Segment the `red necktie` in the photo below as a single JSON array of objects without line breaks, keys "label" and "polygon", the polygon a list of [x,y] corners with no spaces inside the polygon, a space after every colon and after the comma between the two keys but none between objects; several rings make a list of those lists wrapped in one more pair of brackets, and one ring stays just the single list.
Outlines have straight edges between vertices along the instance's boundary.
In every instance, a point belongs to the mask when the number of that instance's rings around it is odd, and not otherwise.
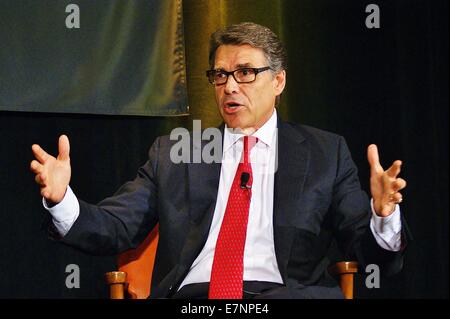
[{"label": "red necktie", "polygon": [[[251,198],[251,186],[253,181],[251,164],[249,161],[249,153],[258,140],[254,137],[250,137],[245,136],[244,141],[243,160],[240,161],[231,187],[225,212],[216,244],[211,273],[209,292],[209,299],[242,299],[243,295],[243,261],[249,210]],[[245,187],[243,182],[246,179],[241,177],[243,173],[249,177]]]}]

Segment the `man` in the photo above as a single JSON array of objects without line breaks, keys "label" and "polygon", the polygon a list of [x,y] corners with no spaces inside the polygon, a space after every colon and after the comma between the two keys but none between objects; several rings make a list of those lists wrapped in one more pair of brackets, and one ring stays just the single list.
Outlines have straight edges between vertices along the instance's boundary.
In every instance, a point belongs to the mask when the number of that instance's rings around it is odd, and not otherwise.
[{"label": "man", "polygon": [[[62,135],[59,140],[59,155],[55,159],[37,145],[31,146],[36,158],[31,164],[46,207],[52,215],[53,225],[63,242],[93,254],[116,254],[138,245],[158,222],[160,235],[152,282],[151,298],[338,298],[342,296],[338,287],[329,283],[326,270],[328,265],[327,254],[334,238],[345,258],[357,258],[361,262],[378,264],[385,273],[397,272],[401,267],[402,250],[404,246],[399,207],[402,197],[399,191],[407,184],[399,177],[401,162],[396,160],[386,172],[380,165],[376,145],[368,146],[368,158],[371,168],[371,202],[360,187],[356,168],[343,138],[314,128],[286,123],[278,117],[275,107],[286,83],[285,53],[282,45],[273,31],[253,23],[241,23],[216,32],[211,36],[209,81],[214,85],[217,105],[225,123],[221,128],[223,135],[223,155],[220,163],[173,163],[170,158],[171,148],[175,143],[166,136],[157,138],[150,150],[148,162],[139,169],[136,179],[123,185],[113,197],[105,199],[97,205],[91,205],[76,198],[69,186],[71,175],[68,138]],[[192,146],[202,149],[203,144]]]}]

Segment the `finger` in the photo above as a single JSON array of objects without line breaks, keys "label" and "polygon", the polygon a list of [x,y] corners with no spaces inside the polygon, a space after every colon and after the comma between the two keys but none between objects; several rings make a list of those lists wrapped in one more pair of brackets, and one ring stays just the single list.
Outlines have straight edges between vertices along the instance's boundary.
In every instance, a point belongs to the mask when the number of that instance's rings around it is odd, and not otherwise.
[{"label": "finger", "polygon": [[30,167],[31,171],[37,174],[41,174],[43,170],[43,165],[38,162],[39,161],[33,160],[30,165]]},{"label": "finger", "polygon": [[46,180],[45,176],[41,175],[43,174],[39,174],[35,176],[35,179],[36,183],[42,186],[43,186],[47,185],[45,184]]},{"label": "finger", "polygon": [[40,192],[41,196],[48,200],[50,196],[50,194],[47,188],[42,188]]},{"label": "finger", "polygon": [[392,194],[389,199],[390,202],[397,204],[401,203],[403,201],[403,197],[401,193],[397,192],[393,194]]},{"label": "finger", "polygon": [[371,173],[372,174],[382,173],[383,169],[379,161],[379,158],[377,146],[375,144],[371,144],[370,146],[369,144],[367,151],[367,155],[368,161],[370,165]]},{"label": "finger", "polygon": [[33,146],[32,144],[32,149],[33,153],[38,161],[41,163],[45,163],[45,161],[51,156],[45,152],[39,145],[35,144]]},{"label": "finger", "polygon": [[398,178],[394,181],[393,186],[394,189],[397,193],[400,189],[401,190],[405,188],[407,184],[405,180],[401,178]]},{"label": "finger", "polygon": [[386,172],[389,177],[393,177],[394,178],[400,173],[401,169],[402,162],[400,160],[396,160]]},{"label": "finger", "polygon": [[62,160],[67,160],[69,159],[70,149],[70,145],[68,137],[65,135],[61,135],[59,138],[58,144],[58,148],[59,152],[58,158]]}]

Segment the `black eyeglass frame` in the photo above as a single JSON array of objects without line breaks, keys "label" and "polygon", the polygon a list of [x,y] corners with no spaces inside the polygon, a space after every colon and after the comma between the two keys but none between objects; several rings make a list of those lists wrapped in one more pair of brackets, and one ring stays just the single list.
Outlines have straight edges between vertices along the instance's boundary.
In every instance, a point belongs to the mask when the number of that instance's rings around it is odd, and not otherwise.
[{"label": "black eyeglass frame", "polygon": [[[234,79],[237,83],[251,83],[255,81],[256,79],[257,74],[272,69],[268,66],[259,68],[246,67],[240,68],[232,71],[218,70],[214,69],[208,70],[206,72],[206,76],[208,77],[208,81],[212,84],[218,86],[226,84],[230,75],[232,75]],[[255,75],[255,79],[251,81],[246,82],[240,81],[237,80],[234,74],[238,71],[242,71],[240,70],[251,70],[253,71]],[[220,72],[226,75],[227,77],[225,82],[224,83],[216,84],[214,78],[214,76],[216,72]]]}]

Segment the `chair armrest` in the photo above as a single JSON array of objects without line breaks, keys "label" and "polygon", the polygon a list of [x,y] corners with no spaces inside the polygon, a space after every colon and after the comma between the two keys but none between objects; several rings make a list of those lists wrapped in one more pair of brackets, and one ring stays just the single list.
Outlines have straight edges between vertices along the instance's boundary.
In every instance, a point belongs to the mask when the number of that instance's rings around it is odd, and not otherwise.
[{"label": "chair armrest", "polygon": [[341,261],[343,262],[338,262],[333,265],[329,267],[329,273],[335,276],[339,276],[339,284],[342,291],[344,295],[345,299],[353,299],[354,275],[354,274],[358,272],[358,263],[351,261]]},{"label": "chair armrest", "polygon": [[105,273],[105,279],[107,283],[110,287],[110,298],[113,299],[123,299],[125,298],[126,282],[127,273],[122,271],[115,271],[111,272]]}]

